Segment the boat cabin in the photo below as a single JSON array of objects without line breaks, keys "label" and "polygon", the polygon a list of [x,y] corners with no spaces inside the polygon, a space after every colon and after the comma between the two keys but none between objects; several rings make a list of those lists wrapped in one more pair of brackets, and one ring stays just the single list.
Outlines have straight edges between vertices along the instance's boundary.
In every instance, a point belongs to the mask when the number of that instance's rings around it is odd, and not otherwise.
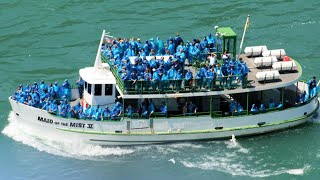
[{"label": "boat cabin", "polygon": [[109,69],[110,69],[109,65],[105,63],[102,63],[103,68],[87,67],[79,71],[80,76],[84,81],[84,89],[83,98],[86,103],[92,106],[99,105],[104,105],[113,104],[115,101],[116,92],[115,88],[116,84],[116,81]]}]

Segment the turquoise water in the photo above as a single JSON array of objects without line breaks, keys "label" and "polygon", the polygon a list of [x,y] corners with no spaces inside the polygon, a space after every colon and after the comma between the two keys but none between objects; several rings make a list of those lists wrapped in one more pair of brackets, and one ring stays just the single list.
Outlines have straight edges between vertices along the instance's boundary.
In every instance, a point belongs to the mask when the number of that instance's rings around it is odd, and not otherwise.
[{"label": "turquoise water", "polygon": [[11,109],[7,97],[16,89],[17,85],[43,80],[47,82],[62,81],[66,78],[74,82],[78,76],[78,68],[93,65],[101,33],[103,29],[118,37],[139,37],[143,40],[158,36],[164,39],[179,32],[184,39],[199,38],[211,32],[214,26],[232,26],[239,37],[242,35],[243,27],[247,14],[252,16],[244,46],[257,45],[267,45],[270,49],[284,48],[289,55],[299,61],[303,68],[303,80],[313,75],[319,76],[320,58],[319,52],[320,2],[315,0],[304,1],[296,0],[255,2],[251,0],[243,1],[179,1],[105,1],[101,0],[81,1],[77,0],[67,1],[57,0],[53,2],[42,1],[2,0],[0,4],[0,95],[0,148],[0,179],[166,179],[231,179],[235,178],[244,179],[259,177],[274,179],[320,179],[320,143],[318,139],[320,135],[320,125],[316,123],[309,123],[301,127],[281,132],[247,138],[238,139],[236,144],[226,141],[205,142],[131,147],[105,147],[86,145],[76,142],[71,144],[63,141],[51,141],[43,135],[34,135],[30,132],[18,131],[16,123],[10,114]]}]

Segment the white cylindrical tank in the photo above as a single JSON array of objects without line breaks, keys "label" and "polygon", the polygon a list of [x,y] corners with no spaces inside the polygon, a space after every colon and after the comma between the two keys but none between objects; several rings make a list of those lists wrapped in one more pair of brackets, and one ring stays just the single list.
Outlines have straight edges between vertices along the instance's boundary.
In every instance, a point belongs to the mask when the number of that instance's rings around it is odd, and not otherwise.
[{"label": "white cylindrical tank", "polygon": [[283,71],[290,71],[295,69],[296,65],[294,61],[284,61],[280,62],[275,62],[272,66],[272,67],[274,70]]},{"label": "white cylindrical tank", "polygon": [[275,56],[279,59],[280,59],[284,56],[286,56],[286,53],[284,49],[276,49],[274,50],[269,50],[265,51],[262,53],[263,57],[271,56]]},{"label": "white cylindrical tank", "polygon": [[268,66],[272,66],[273,63],[278,61],[276,56],[270,56],[268,57],[258,57],[254,59],[254,64],[255,62],[256,67]]},{"label": "white cylindrical tank", "polygon": [[263,52],[268,50],[266,46],[253,46],[249,47],[246,47],[244,51],[247,57],[248,56],[252,56],[250,57],[255,56],[261,56]]},{"label": "white cylindrical tank", "polygon": [[258,72],[256,73],[256,77],[258,81],[273,80],[280,79],[280,76],[279,71],[275,70],[271,70],[273,71],[268,71]]}]

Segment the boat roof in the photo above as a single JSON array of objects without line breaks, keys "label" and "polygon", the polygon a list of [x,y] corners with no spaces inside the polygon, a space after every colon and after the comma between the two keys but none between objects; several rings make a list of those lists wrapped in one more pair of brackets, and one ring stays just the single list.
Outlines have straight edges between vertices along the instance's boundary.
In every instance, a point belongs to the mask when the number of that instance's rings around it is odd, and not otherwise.
[{"label": "boat roof", "polygon": [[217,29],[217,33],[222,34],[224,35],[222,36],[229,37],[236,37],[237,35],[232,29],[231,27],[218,27]]},{"label": "boat roof", "polygon": [[81,78],[88,83],[93,84],[116,84],[116,81],[114,76],[110,70],[110,66],[106,63],[102,63],[103,68],[90,67],[86,67],[82,69],[80,69],[79,73]]}]

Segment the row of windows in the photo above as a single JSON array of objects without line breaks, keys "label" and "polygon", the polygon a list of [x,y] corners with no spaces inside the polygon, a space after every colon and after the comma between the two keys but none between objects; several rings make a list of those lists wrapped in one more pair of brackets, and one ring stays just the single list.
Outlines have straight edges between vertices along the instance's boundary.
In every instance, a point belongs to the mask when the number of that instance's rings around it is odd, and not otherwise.
[{"label": "row of windows", "polygon": [[[102,94],[102,84],[95,84],[94,87],[95,85],[94,90],[94,95],[97,96],[101,96]],[[112,95],[112,90],[113,92],[112,85],[113,84],[105,84],[105,95],[108,96]],[[85,82],[85,89],[90,95],[92,91],[92,84]]]}]

